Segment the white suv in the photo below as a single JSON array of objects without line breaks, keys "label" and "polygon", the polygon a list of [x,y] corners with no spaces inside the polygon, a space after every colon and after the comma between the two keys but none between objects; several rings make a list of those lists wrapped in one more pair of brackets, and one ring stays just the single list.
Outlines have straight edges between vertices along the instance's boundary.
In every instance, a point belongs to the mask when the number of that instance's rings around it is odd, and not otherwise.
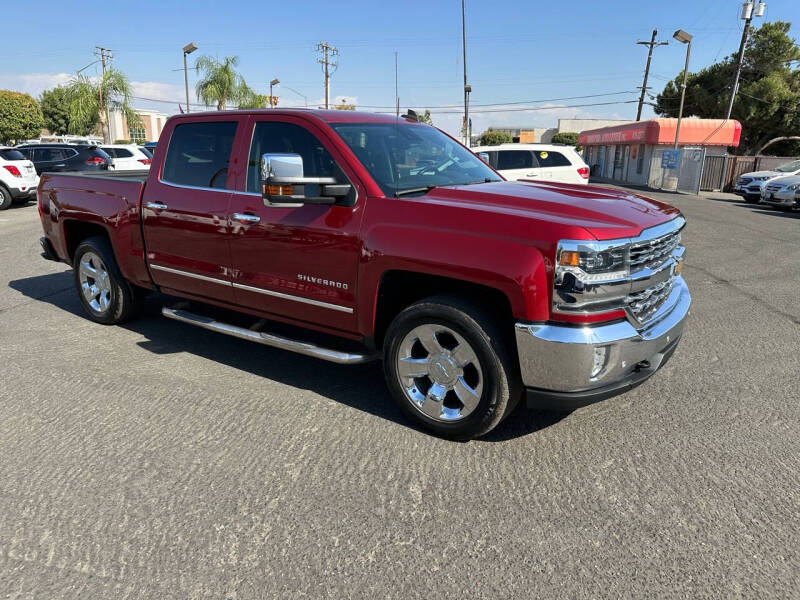
[{"label": "white suv", "polygon": [[32,162],[25,157],[20,151],[14,148],[0,146],[0,211],[9,208],[14,200],[26,200],[35,199],[39,178]]},{"label": "white suv", "polygon": [[110,144],[99,147],[112,158],[112,168],[115,170],[145,170],[150,168],[151,161],[151,157],[146,154],[135,144]]},{"label": "white suv", "polygon": [[573,147],[564,145],[511,143],[492,146],[482,146],[470,148],[508,180],[530,179],[575,184],[588,184],[589,168]]}]

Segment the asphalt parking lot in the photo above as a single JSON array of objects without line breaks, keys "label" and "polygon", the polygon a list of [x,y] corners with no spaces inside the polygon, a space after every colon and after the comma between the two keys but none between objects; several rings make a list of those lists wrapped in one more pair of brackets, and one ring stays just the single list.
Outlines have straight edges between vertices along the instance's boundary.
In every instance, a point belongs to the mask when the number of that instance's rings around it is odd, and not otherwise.
[{"label": "asphalt parking lot", "polygon": [[386,393],[378,365],[343,367],[255,345],[160,318],[157,299],[149,302],[146,317],[122,327],[103,327],[83,318],[68,268],[39,258],[40,223],[34,203],[0,213],[0,598],[458,598],[565,597],[800,598],[800,216],[745,204],[725,194],[705,198],[652,193],[680,207],[688,219],[686,277],[694,298],[691,320],[677,354],[659,374],[633,392],[562,416],[520,410],[485,439],[466,443],[446,442],[409,427]]}]

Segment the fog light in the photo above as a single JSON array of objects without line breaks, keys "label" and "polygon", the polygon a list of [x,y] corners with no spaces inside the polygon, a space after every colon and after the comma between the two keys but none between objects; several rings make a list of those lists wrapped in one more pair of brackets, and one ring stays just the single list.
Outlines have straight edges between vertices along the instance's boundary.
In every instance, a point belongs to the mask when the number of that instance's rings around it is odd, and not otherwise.
[{"label": "fog light", "polygon": [[593,363],[590,377],[594,378],[602,371],[606,364],[608,352],[608,346],[600,346],[593,349]]}]

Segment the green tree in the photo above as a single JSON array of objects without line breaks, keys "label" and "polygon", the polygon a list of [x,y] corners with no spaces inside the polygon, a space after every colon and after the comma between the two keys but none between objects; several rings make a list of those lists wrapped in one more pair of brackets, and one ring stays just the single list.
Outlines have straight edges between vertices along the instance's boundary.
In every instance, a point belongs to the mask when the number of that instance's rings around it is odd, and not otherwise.
[{"label": "green tree", "polygon": [[40,103],[45,123],[45,127],[52,133],[58,135],[64,135],[71,132],[80,135],[86,135],[93,132],[97,126],[99,117],[83,127],[78,127],[74,126],[70,130],[70,103],[68,95],[68,88],[63,86],[58,86],[52,89],[44,91],[41,96]]},{"label": "green tree", "polygon": [[237,104],[237,108],[266,108],[269,104],[269,95],[258,94],[243,82],[238,95],[239,96]]},{"label": "green tree", "polygon": [[[791,23],[778,21],[766,23],[752,33],[747,43],[743,60],[739,87],[731,117],[742,123],[742,135],[738,152],[745,154],[753,153],[771,139],[780,136],[800,134],[800,71],[793,66],[800,57],[800,49],[789,35]],[[724,118],[729,100],[736,56],[732,55],[688,76],[685,103],[683,116],[695,116],[703,118]],[[676,117],[679,109],[682,72],[672,81],[668,82],[656,99],[655,112],[661,116]],[[771,151],[784,152],[794,146],[794,151],[798,150],[796,141],[785,141],[770,147]]]},{"label": "green tree", "polygon": [[66,95],[69,103],[69,133],[79,134],[91,129],[94,123],[100,123],[106,140],[110,140],[110,135],[107,131],[107,122],[110,110],[121,112],[126,118],[129,128],[133,127],[140,123],[140,118],[132,107],[132,89],[127,77],[121,72],[111,67],[98,79],[92,79],[83,75],[78,75],[69,82]]},{"label": "green tree", "polygon": [[44,126],[44,121],[39,103],[34,98],[27,94],[6,90],[0,90],[0,141],[5,142],[17,141],[38,136]]},{"label": "green tree", "polygon": [[[252,108],[251,104],[259,100],[253,90],[248,87],[243,77],[235,69],[239,61],[238,56],[226,57],[221,61],[207,55],[198,57],[196,66],[203,74],[196,86],[197,98],[207,106],[217,105],[217,110],[225,110],[229,102],[242,107]],[[260,107],[266,106],[264,101]]]},{"label": "green tree", "polygon": [[559,132],[554,134],[552,140],[551,140],[553,144],[563,144],[577,147],[579,134],[571,132]]},{"label": "green tree", "polygon": [[480,145],[496,145],[513,142],[513,138],[509,133],[502,131],[494,131],[490,130],[483,133],[480,137]]},{"label": "green tree", "polygon": [[426,109],[423,114],[418,114],[418,121],[421,123],[425,123],[429,125],[433,126],[433,121],[431,115],[430,110]]}]

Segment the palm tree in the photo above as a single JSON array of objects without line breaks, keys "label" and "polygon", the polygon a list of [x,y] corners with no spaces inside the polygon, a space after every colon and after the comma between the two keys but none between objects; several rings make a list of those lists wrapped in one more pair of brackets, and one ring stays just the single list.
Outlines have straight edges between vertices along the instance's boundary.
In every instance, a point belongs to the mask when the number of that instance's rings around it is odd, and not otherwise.
[{"label": "palm tree", "polygon": [[198,57],[196,63],[196,68],[204,73],[196,86],[196,91],[198,99],[208,106],[216,104],[218,110],[225,110],[228,102],[249,104],[257,101],[256,95],[246,84],[243,77],[235,70],[239,60],[238,56],[226,57],[221,61],[207,55]]},{"label": "palm tree", "polygon": [[71,80],[67,86],[67,96],[70,118],[70,128],[77,132],[86,128],[99,121],[104,134],[104,138],[110,141],[110,131],[108,127],[110,109],[123,113],[130,129],[140,122],[140,117],[133,109],[131,105],[133,92],[126,75],[110,67],[99,80],[90,78],[84,75],[78,75]]}]

